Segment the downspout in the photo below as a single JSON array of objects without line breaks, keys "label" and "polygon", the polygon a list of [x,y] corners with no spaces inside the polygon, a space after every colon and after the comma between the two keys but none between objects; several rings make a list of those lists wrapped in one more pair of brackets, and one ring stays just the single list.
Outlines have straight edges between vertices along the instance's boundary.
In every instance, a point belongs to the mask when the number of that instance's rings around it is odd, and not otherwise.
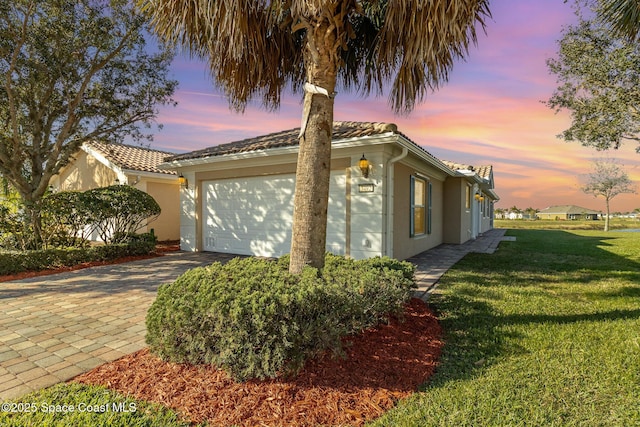
[{"label": "downspout", "polygon": [[386,185],[387,203],[387,212],[386,235],[386,246],[385,255],[393,258],[393,222],[394,218],[393,211],[393,203],[394,189],[393,185],[394,177],[394,164],[408,155],[408,148],[403,145],[401,154],[388,160],[386,165],[387,169]]}]

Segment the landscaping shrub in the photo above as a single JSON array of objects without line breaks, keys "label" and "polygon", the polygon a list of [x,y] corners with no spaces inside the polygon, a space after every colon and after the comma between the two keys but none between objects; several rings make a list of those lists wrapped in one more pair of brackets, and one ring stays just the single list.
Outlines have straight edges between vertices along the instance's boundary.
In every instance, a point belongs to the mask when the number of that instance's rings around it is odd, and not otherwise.
[{"label": "landscaping shrub", "polygon": [[135,232],[143,226],[156,219],[161,212],[159,205],[152,196],[131,186],[125,185],[115,185],[107,187],[102,187],[86,191],[85,195],[92,206],[92,221],[98,234],[103,241],[110,243],[121,243],[126,240],[126,236]]},{"label": "landscaping shrub", "polygon": [[42,202],[43,239],[45,243],[45,247],[49,244],[58,247],[78,247],[86,244],[90,234],[89,226],[94,220],[96,207],[86,192],[70,191],[62,191],[55,193],[49,194],[44,197]]},{"label": "landscaping shrub", "polygon": [[153,253],[155,249],[156,239],[152,234],[148,233],[137,236],[136,240],[131,240],[127,243],[87,247],[57,248],[27,251],[16,251],[0,252],[0,275],[14,274],[26,271],[35,271],[76,265],[85,262],[114,260],[121,257],[143,255]]},{"label": "landscaping shrub", "polygon": [[410,294],[413,283],[413,265],[385,258],[356,261],[328,255],[325,269],[321,271],[308,267],[299,275],[290,275],[286,257],[277,261],[253,258],[235,259],[226,264],[215,263],[210,266],[191,270],[179,277],[175,282],[161,286],[156,300],[147,313],[147,343],[152,351],[167,361],[212,364],[225,370],[236,380],[271,377],[294,372],[302,366],[305,360],[327,350],[341,353],[341,337],[375,325],[391,313],[399,313]]}]

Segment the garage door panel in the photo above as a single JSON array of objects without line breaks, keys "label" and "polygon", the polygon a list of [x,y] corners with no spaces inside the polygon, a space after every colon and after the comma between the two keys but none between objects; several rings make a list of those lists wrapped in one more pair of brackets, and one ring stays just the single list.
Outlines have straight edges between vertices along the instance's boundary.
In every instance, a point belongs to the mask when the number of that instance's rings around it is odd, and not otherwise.
[{"label": "garage door panel", "polygon": [[[290,252],[295,179],[292,175],[266,178],[257,177],[203,182],[203,250],[241,254],[264,256],[280,256]],[[327,232],[327,250],[337,253],[344,253],[346,221],[345,196],[346,187],[344,174],[333,172],[331,177]]]}]

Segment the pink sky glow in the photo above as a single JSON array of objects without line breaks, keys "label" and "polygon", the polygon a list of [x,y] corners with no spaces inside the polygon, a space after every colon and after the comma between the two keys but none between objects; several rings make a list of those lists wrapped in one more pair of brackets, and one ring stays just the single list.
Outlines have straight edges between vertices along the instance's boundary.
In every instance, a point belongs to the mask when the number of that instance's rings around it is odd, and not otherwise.
[{"label": "pink sky glow", "polygon": [[[618,151],[603,153],[555,138],[570,124],[567,111],[556,114],[540,102],[549,98],[555,87],[555,77],[548,73],[545,61],[555,54],[562,27],[575,20],[570,4],[559,0],[492,0],[491,7],[493,18],[487,21],[487,35],[480,33],[477,47],[472,47],[465,61],[459,61],[454,67],[447,84],[431,95],[408,116],[395,116],[388,106],[386,96],[363,98],[355,94],[339,93],[335,102],[335,120],[394,122],[404,134],[440,159],[473,164],[493,164],[496,192],[501,198],[496,207],[543,208],[558,204],[573,204],[596,210],[604,210],[604,201],[585,194],[580,190],[580,177],[589,172],[591,160],[607,156],[618,159],[636,185],[640,180],[640,154],[635,152],[636,142],[628,141]],[[180,84],[175,96],[180,104],[175,108],[163,109],[157,121],[165,128],[154,136],[153,148],[184,152],[300,126],[302,94],[286,94],[278,112],[269,112],[254,105],[249,105],[243,115],[231,111],[225,98],[209,78],[206,65],[182,55],[174,60],[173,71]],[[613,199],[611,210],[625,212],[640,207],[640,194],[624,194]]]}]

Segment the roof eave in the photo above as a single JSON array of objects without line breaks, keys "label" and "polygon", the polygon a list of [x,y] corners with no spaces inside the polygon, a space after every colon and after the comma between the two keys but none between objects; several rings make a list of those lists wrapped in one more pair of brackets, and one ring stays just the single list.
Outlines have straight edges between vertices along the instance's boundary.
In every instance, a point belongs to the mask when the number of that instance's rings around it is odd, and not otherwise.
[{"label": "roof eave", "polygon": [[[291,146],[270,148],[237,153],[216,155],[191,159],[175,160],[162,163],[158,166],[159,169],[168,170],[230,161],[256,158],[261,157],[276,156],[290,154],[297,154],[299,150],[299,145],[293,145]],[[381,134],[338,139],[332,142],[332,147],[338,149],[368,145],[374,145],[383,144],[391,142],[390,138],[396,135],[393,131]]]}]

